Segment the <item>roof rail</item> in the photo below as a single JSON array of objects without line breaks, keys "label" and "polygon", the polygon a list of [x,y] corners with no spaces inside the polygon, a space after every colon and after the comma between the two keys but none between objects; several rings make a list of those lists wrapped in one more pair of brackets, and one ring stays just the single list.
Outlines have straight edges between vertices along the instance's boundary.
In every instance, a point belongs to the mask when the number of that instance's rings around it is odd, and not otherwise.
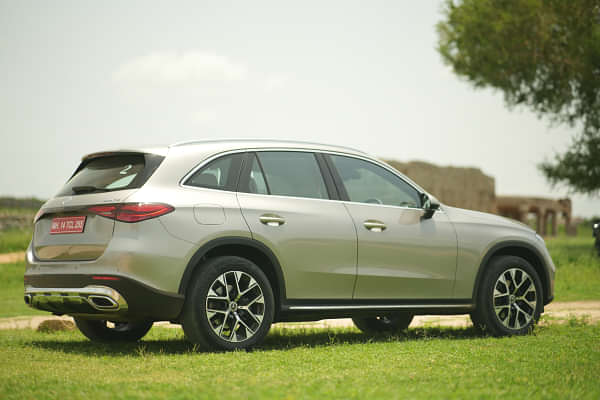
[{"label": "roof rail", "polygon": [[196,145],[213,143],[228,142],[253,142],[264,143],[269,142],[282,143],[286,143],[300,145],[323,146],[333,147],[341,149],[344,149],[360,153],[365,154],[365,152],[361,150],[346,146],[333,145],[315,142],[303,141],[292,140],[272,139],[248,139],[241,138],[237,139],[216,139],[196,140],[184,141],[175,143],[168,146],[169,148],[174,147],[180,147],[190,145]]}]

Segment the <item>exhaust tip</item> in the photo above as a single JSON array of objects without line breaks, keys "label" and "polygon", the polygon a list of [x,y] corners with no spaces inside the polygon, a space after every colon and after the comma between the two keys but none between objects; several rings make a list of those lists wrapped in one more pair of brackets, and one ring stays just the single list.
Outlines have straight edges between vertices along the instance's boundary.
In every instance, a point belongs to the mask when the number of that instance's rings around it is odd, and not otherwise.
[{"label": "exhaust tip", "polygon": [[118,303],[111,298],[106,296],[97,296],[93,295],[95,296],[88,296],[89,301],[90,301],[95,308],[103,310],[108,309],[114,309],[118,308]]},{"label": "exhaust tip", "polygon": [[31,295],[27,294],[25,295],[24,296],[24,301],[27,305],[31,306]]}]

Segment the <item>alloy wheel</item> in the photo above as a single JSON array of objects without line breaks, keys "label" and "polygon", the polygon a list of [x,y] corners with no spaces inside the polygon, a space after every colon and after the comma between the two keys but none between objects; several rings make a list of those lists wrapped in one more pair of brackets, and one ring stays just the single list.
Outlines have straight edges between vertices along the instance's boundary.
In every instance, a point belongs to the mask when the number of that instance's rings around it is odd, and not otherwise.
[{"label": "alloy wheel", "polygon": [[537,294],[534,282],[530,275],[521,268],[514,267],[507,270],[500,274],[494,286],[493,295],[493,300],[494,310],[498,319],[503,326],[513,330],[517,330],[526,326],[533,318],[535,313],[537,301]]},{"label": "alloy wheel", "polygon": [[265,311],[263,291],[257,281],[248,273],[240,271],[227,271],[216,278],[209,288],[206,300],[206,315],[209,324],[215,334],[221,339],[231,342],[240,342],[252,338],[261,326]]}]

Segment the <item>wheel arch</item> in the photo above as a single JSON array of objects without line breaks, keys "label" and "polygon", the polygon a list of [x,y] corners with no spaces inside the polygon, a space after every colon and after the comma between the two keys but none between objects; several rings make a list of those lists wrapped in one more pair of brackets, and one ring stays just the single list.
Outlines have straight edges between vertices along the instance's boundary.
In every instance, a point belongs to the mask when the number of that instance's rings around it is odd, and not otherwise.
[{"label": "wheel arch", "polygon": [[281,307],[286,302],[286,296],[285,283],[281,266],[277,258],[270,248],[258,241],[247,237],[226,237],[214,239],[201,246],[193,255],[187,265],[179,285],[178,293],[185,296],[188,287],[194,275],[205,260],[218,256],[231,255],[242,257],[254,262],[266,275],[273,289],[273,293],[277,306],[275,312],[277,316]]},{"label": "wheel arch", "polygon": [[474,304],[476,304],[477,294],[487,266],[492,258],[499,256],[509,255],[521,257],[529,262],[536,271],[542,282],[544,305],[551,301],[549,294],[551,293],[549,272],[546,267],[542,256],[538,250],[533,246],[525,242],[515,241],[507,241],[495,245],[487,251],[481,262],[478,270],[472,295]]}]

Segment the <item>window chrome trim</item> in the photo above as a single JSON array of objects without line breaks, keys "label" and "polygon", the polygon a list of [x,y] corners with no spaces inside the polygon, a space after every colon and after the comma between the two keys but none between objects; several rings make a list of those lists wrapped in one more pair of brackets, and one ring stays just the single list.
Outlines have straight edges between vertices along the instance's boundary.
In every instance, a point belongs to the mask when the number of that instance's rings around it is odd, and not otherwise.
[{"label": "window chrome trim", "polygon": [[[230,150],[214,154],[203,160],[180,179],[178,186],[188,189],[213,190],[224,192],[241,193],[252,195],[268,196],[285,198],[318,200],[323,201],[335,201],[345,203],[389,207],[412,210],[425,210],[421,207],[411,207],[376,204],[364,203],[335,199],[321,199],[305,197],[275,195],[269,194],[261,194],[241,192],[237,190],[233,191],[229,190],[188,185],[184,183],[196,172],[217,158],[233,154],[252,152],[277,151],[300,152],[312,153],[316,156],[317,153],[343,156],[357,159],[372,163],[380,167],[385,169],[403,181],[419,193],[429,194],[424,189],[403,174],[387,164],[376,159],[370,157],[337,151],[314,149],[297,148],[267,147],[247,148]],[[436,212],[443,212],[442,204]]]}]

